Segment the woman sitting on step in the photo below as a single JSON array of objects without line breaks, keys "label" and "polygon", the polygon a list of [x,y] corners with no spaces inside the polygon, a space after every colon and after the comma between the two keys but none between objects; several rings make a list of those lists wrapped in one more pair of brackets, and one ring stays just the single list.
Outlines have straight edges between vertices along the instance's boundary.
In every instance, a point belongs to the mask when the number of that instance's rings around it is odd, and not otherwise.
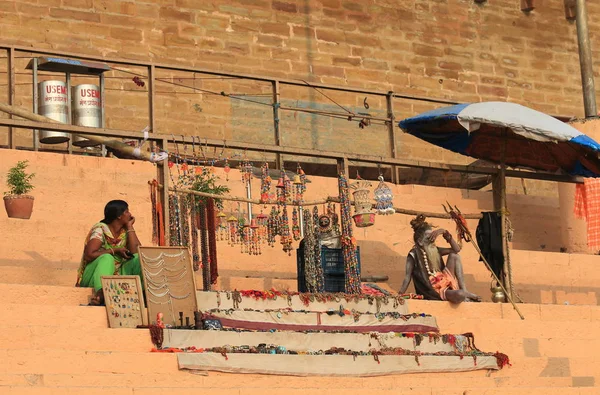
[{"label": "woman sitting on step", "polygon": [[135,219],[130,212],[127,203],[122,200],[112,200],[104,207],[104,219],[92,227],[86,239],[82,260],[79,268],[76,286],[83,287],[93,287],[95,292],[90,305],[104,305],[104,299],[101,281],[101,276],[120,275],[140,275],[141,271],[138,250],[140,243],[133,227]]}]

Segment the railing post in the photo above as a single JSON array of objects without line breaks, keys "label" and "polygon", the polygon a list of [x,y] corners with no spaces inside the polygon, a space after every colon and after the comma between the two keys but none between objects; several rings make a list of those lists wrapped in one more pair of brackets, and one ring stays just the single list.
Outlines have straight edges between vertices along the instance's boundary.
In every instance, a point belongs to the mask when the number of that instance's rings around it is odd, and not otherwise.
[{"label": "railing post", "polygon": [[[170,229],[169,225],[170,221],[169,214],[169,166],[168,167],[169,159],[168,157],[163,162],[158,164],[157,169],[157,176],[159,185],[162,185],[162,189],[158,196],[162,202],[163,210],[163,220],[165,243],[166,247],[170,245]],[[168,141],[165,137],[159,145],[161,149],[167,151],[168,149]]]},{"label": "railing post", "polygon": [[349,169],[348,160],[346,157],[342,157],[337,159],[337,165],[338,175],[343,174],[348,180],[349,178]]},{"label": "railing post", "polygon": [[[387,110],[387,116],[389,119],[388,123],[388,127],[390,146],[390,150],[392,158],[397,159],[397,141],[395,133],[394,125],[395,119],[393,111],[393,92],[390,90],[386,96]],[[398,171],[397,166],[391,166],[391,179],[392,183],[397,184],[398,182]]]},{"label": "railing post", "polygon": [[[66,71],[65,75],[67,90],[67,101],[68,119],[68,123],[72,125],[72,106],[71,99],[72,101],[71,82],[71,73]],[[67,149],[69,154],[73,154],[73,145],[74,135],[70,133],[69,138],[67,145]]]},{"label": "railing post", "polygon": [[149,123],[150,131],[154,133],[156,125],[155,124],[155,66],[151,64],[148,68],[148,97]]},{"label": "railing post", "polygon": [[[280,106],[280,102],[279,98],[280,94],[280,90],[279,81],[276,80],[272,82],[273,119],[274,125],[274,141],[276,146],[281,146],[280,123],[279,112]],[[275,163],[276,169],[283,169],[283,163],[282,158],[280,153],[276,153],[276,158]]]},{"label": "railing post", "polygon": [[[32,74],[33,90],[32,94],[33,100],[33,112],[38,115],[38,91],[37,87],[38,81],[38,58],[34,56],[33,61],[32,70],[33,76]],[[33,145],[34,151],[39,151],[39,130],[35,129],[33,131]]]},{"label": "railing post", "polygon": [[[10,47],[7,51],[8,67],[8,101],[10,106],[14,105],[15,97],[15,88],[16,84],[15,67],[14,48]],[[8,129],[8,148],[12,149],[16,148],[14,130],[11,126]],[[9,118],[12,119],[12,115],[9,115]]]},{"label": "railing post", "polygon": [[[105,103],[105,77],[103,72],[99,77],[99,83],[101,102],[101,128],[106,128],[106,124]],[[102,144],[101,147],[101,154],[104,158],[107,154],[106,146]]]}]

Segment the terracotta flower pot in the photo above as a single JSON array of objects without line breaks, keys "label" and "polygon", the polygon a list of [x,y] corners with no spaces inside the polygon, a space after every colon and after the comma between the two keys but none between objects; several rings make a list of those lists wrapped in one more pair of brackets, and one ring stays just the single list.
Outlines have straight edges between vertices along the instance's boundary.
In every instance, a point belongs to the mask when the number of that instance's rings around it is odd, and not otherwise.
[{"label": "terracotta flower pot", "polygon": [[34,201],[34,197],[29,195],[9,195],[4,197],[4,202],[5,208],[9,218],[29,219],[31,217],[33,206]]}]

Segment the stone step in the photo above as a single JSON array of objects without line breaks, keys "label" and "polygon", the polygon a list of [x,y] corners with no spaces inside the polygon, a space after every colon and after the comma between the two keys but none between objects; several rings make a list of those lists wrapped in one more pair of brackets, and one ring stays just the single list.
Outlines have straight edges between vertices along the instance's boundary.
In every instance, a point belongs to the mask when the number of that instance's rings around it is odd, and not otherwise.
[{"label": "stone step", "polygon": [[[65,343],[69,343],[69,348],[74,350],[113,351],[146,351],[152,347],[147,330],[123,329],[108,329],[105,309],[100,307],[52,306],[6,304],[0,306],[0,314],[3,318],[5,328],[0,339],[0,349],[62,349]],[[458,329],[469,326],[475,334],[476,344],[482,351],[493,351],[498,349],[514,358],[540,356],[554,357],[587,356],[590,349],[596,349],[600,344],[593,332],[588,330],[586,325],[581,325],[583,332],[579,332],[576,338],[558,334],[563,328],[541,334],[536,325],[528,325],[515,328],[513,320],[494,320],[484,328],[475,326],[476,319],[468,319],[468,323]],[[200,347],[212,347],[225,344],[238,345],[251,345],[263,343],[283,345],[291,349],[301,344],[307,347],[315,347],[319,346],[352,348],[352,344],[356,344],[368,348],[369,343],[374,347],[378,347],[379,341],[370,338],[366,335],[343,333],[332,334],[324,333],[307,334],[281,331],[273,333],[263,332],[221,332],[210,331],[201,333],[205,338],[202,344],[188,344]],[[407,339],[400,339],[388,334],[382,334],[382,343],[391,346]],[[449,333],[446,327],[442,327],[442,333]],[[498,329],[497,324],[504,322],[503,326]],[[171,345],[166,337],[165,345]],[[410,339],[408,346],[413,345]]]},{"label": "stone step", "polygon": [[[590,275],[586,276],[562,275],[560,271],[546,273],[545,277],[538,275],[515,275],[515,288],[524,300],[531,303],[561,303],[566,302],[574,304],[599,304],[594,292],[600,291],[598,284],[600,276]],[[57,254],[58,260],[53,262],[37,253],[37,261],[29,261],[24,252],[22,261],[16,258],[12,259],[5,265],[0,264],[0,277],[3,283],[22,284],[56,285],[67,286],[75,284],[77,265],[72,254]],[[231,290],[236,289],[240,290],[249,289],[266,290],[270,289],[287,290],[297,290],[296,272],[283,272],[278,274],[264,273],[249,274],[245,276],[230,275],[231,271],[222,270],[215,289]],[[481,272],[467,273],[466,278],[470,290],[481,295],[484,299],[489,301],[491,297],[489,273]],[[201,275],[198,271],[196,275],[198,285],[202,286]],[[544,294],[544,300],[539,299]],[[383,287],[387,283],[380,283]]]},{"label": "stone step", "polygon": [[80,288],[72,286],[30,285],[32,284],[12,284],[0,283],[0,293],[2,296],[1,305],[14,304],[26,304],[44,306],[54,305],[65,306],[78,306],[81,304],[87,304],[92,294],[91,288]]},{"label": "stone step", "polygon": [[[92,388],[88,387],[21,387],[9,386],[2,390],[9,394],[34,394],[49,395],[80,394],[84,392],[92,395],[109,393],[119,395],[158,395],[169,391],[170,387],[140,388],[142,387],[120,388],[101,386]],[[486,389],[466,387],[460,388],[447,387],[443,389],[435,388],[400,388],[384,390],[379,388],[376,394],[387,395],[505,395],[507,390],[502,388],[492,389]],[[303,395],[307,392],[300,387],[300,383],[294,383],[295,387],[291,388],[287,386],[255,388],[240,388],[222,389],[218,387],[202,387],[207,391],[219,395],[258,395],[263,394],[267,391],[292,395]],[[526,388],[510,388],[510,394],[521,395],[588,395],[597,394],[595,388],[530,387]],[[311,389],[310,393],[316,395],[360,395],[365,393],[363,389],[347,389],[325,388]],[[194,395],[198,393],[199,388],[180,388],[176,393],[184,395]]]},{"label": "stone step", "polygon": [[[422,390],[427,388],[436,389],[468,388],[475,390],[501,388],[506,392],[510,385],[524,384],[528,387],[555,387],[568,391],[581,380],[576,380],[572,377],[562,377],[496,378],[493,373],[488,377],[482,372],[472,372],[454,373],[452,377],[444,376],[444,373],[432,375],[424,374],[411,374],[391,376],[356,378],[313,377],[309,380],[300,378],[246,374],[236,375],[234,381],[231,374],[211,372],[204,376],[181,372],[168,377],[168,388],[177,388],[178,392],[187,388],[218,388],[222,391],[231,391],[238,387],[246,389],[263,389],[275,386],[280,389],[293,389],[300,385],[314,391],[328,387],[333,390],[342,388],[347,391],[375,389],[379,391],[398,390],[412,388]],[[21,388],[58,388],[80,387],[91,390],[108,385],[115,389],[122,387],[145,388],[164,388],[165,374],[131,374],[113,373],[111,374],[90,374],[86,375],[74,374],[38,374],[34,375],[16,374],[0,374],[0,389],[10,386]]]},{"label": "stone step", "polygon": [[[304,380],[304,388],[323,388],[322,382],[331,381],[334,388],[351,386],[351,378],[323,378],[313,377],[309,380],[289,377],[271,376],[241,375],[220,374],[215,372],[209,372],[207,376],[198,377],[178,370],[176,354],[154,353],[77,351],[69,350],[0,350],[0,385],[19,385],[20,375],[39,375],[55,377],[54,385],[87,386],[93,387],[101,385],[101,381],[77,382],[76,377],[85,380],[85,376],[92,377],[96,375],[132,378],[128,375],[162,375],[169,378],[169,383],[176,387],[179,378],[184,376],[201,379],[202,385],[209,387],[261,387],[266,386],[277,387],[284,383],[293,388],[294,380],[300,385]],[[524,385],[528,382],[533,386],[548,384],[567,387],[573,385],[574,381],[569,382],[568,378],[577,378],[583,382],[586,376],[588,383],[600,375],[599,358],[552,358],[534,357],[511,361],[512,366],[496,372],[477,371],[457,373],[437,373],[430,376],[439,386],[452,387],[453,379],[455,383],[467,378],[471,380],[471,386],[487,387]],[[386,388],[377,382],[392,381],[386,384],[392,389],[395,384],[401,388],[409,385],[427,387],[432,386],[426,374],[385,376],[381,378],[361,378],[364,382],[365,388]],[[72,376],[73,381],[65,382],[59,380]],[[42,382],[46,385],[53,385],[45,377]],[[116,380],[104,384],[119,386]],[[190,384],[187,379],[182,385]],[[136,382],[125,385],[137,385]]]},{"label": "stone step", "polygon": [[0,373],[23,374],[76,374],[99,373],[132,373],[139,374],[148,373],[173,374],[178,372],[177,360],[175,354],[153,353],[146,351],[135,352],[109,351],[68,350],[68,342],[63,350],[35,350],[31,349],[21,350],[0,350]]},{"label": "stone step", "polygon": [[[62,349],[67,342],[71,350],[112,351],[146,351],[152,347],[148,331],[144,329],[108,329],[105,309],[97,307],[42,306],[14,305],[0,305],[0,313],[4,320],[4,330],[0,338],[0,349]],[[536,326],[511,330],[512,324],[504,320],[504,326],[510,329],[499,329],[494,326],[503,320],[495,320],[485,329],[477,328],[471,321],[469,325],[475,335],[476,345],[483,351],[501,350],[512,358],[535,357],[586,357],[590,349],[600,348],[600,342],[590,330],[575,337],[568,337],[553,331],[544,335],[538,334]],[[392,334],[382,334],[378,337],[381,341],[369,338],[368,334],[336,333],[300,333],[281,331],[272,333],[268,332],[192,331],[203,337],[201,344],[186,344],[198,347],[213,347],[226,344],[237,345],[277,344],[292,349],[299,346],[318,349],[333,347],[343,347],[348,349],[377,348],[381,345],[409,348],[413,345],[413,340],[397,338]],[[165,333],[165,346],[173,345]],[[449,333],[446,328],[442,328],[442,333]],[[430,341],[424,338],[425,344]],[[180,333],[186,331],[174,331]]]},{"label": "stone step", "polygon": [[22,350],[26,349],[35,350],[63,350],[67,344],[70,350],[79,351],[101,351],[108,352],[115,351],[132,352],[149,351],[153,347],[148,329],[113,329],[106,327],[100,328],[92,322],[88,325],[84,324],[77,326],[59,326],[18,325],[7,327],[0,336],[0,349]]},{"label": "stone step", "polygon": [[199,310],[207,310],[219,308],[224,310],[236,308],[243,309],[263,310],[268,309],[283,309],[321,311],[327,311],[331,309],[337,310],[342,306],[346,309],[351,310],[355,309],[360,312],[380,312],[397,311],[403,313],[407,312],[406,305],[411,302],[402,300],[397,301],[392,297],[386,299],[380,299],[379,303],[373,299],[346,300],[343,297],[335,296],[335,300],[327,301],[314,300],[306,306],[299,295],[291,295],[289,301],[286,296],[277,296],[276,299],[263,299],[250,296],[240,296],[241,300],[238,302],[234,300],[235,293],[230,291],[211,291],[207,292],[199,291],[197,297]]}]

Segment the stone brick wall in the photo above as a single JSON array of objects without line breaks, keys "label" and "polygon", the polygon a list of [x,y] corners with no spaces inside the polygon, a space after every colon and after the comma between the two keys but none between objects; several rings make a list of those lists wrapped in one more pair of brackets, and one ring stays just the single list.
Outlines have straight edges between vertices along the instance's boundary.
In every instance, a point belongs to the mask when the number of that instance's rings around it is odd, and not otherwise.
[{"label": "stone brick wall", "polygon": [[[458,101],[500,100],[521,103],[551,114],[583,116],[575,24],[565,20],[563,0],[547,0],[530,14],[522,13],[518,0],[495,0],[479,5],[470,0],[371,0],[353,1],[331,0],[218,0],[212,1],[180,0],[131,1],[117,0],[56,0],[16,1],[5,0],[0,3],[0,35],[3,43],[102,56],[194,66],[212,70],[231,71],[312,81]],[[267,106],[220,96],[220,92],[233,93],[258,102],[269,103],[270,84],[236,79],[217,79],[206,74],[159,71],[157,77],[157,129],[162,132],[269,143],[273,141],[272,110]],[[382,124],[359,130],[356,123],[285,110],[280,117],[284,144],[330,150],[362,151],[386,157],[390,152],[386,128]],[[107,127],[140,130],[146,126],[148,113],[146,88],[137,87],[131,80],[131,75],[118,70],[107,74]],[[398,131],[398,153],[403,157],[466,163],[470,160],[424,144]],[[282,86],[281,100],[284,105],[340,112],[339,106],[312,89]],[[441,105],[401,99],[393,101],[397,118],[403,118]],[[364,95],[327,92],[341,107],[364,112]],[[592,46],[598,50],[600,3],[588,2]],[[18,75],[17,104],[31,107],[30,76]],[[385,115],[385,98],[367,97],[371,114]],[[28,58],[18,58],[16,71],[23,72]],[[144,68],[120,67],[144,76]],[[21,131],[18,141],[30,141],[29,132]],[[87,83],[90,79],[78,78],[73,83]],[[181,85],[204,89],[203,94]],[[0,67],[6,70],[5,60]]]}]

